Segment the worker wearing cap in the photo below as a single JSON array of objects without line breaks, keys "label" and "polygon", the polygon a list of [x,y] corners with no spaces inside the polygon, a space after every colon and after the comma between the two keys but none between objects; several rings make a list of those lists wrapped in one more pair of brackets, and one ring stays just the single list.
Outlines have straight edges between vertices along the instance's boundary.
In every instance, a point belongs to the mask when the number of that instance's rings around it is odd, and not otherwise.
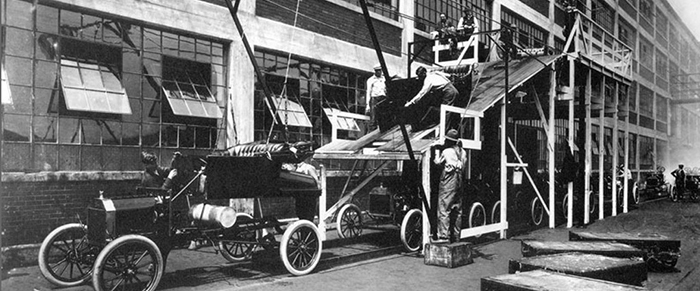
[{"label": "worker wearing cap", "polygon": [[680,201],[685,191],[685,186],[686,174],[684,170],[684,166],[681,162],[678,166],[678,168],[671,172],[671,174],[675,179],[675,184],[678,201],[679,199]]},{"label": "worker wearing cap", "polygon": [[465,151],[458,141],[458,133],[456,129],[450,129],[445,136],[444,147],[441,153],[437,155],[434,161],[437,165],[442,165],[443,169],[440,178],[438,196],[438,224],[437,231],[438,239],[434,243],[458,242],[460,238],[461,228],[462,204],[462,198],[460,194],[462,187],[467,156]]},{"label": "worker wearing cap", "polygon": [[366,103],[365,114],[370,115],[370,122],[372,128],[376,127],[376,106],[379,102],[383,101],[386,97],[386,91],[385,78],[382,73],[382,68],[380,64],[376,64],[374,67],[374,75],[367,79],[366,88]]}]

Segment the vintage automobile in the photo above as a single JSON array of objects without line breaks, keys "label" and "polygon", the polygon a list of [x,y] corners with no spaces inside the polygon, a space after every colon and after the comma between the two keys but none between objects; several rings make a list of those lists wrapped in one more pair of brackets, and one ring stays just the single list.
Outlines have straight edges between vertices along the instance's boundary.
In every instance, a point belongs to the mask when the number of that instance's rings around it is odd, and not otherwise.
[{"label": "vintage automobile", "polygon": [[[107,197],[102,193],[89,204],[87,220],[60,226],[47,235],[40,248],[38,261],[41,272],[48,281],[60,287],[71,287],[91,281],[95,290],[155,290],[161,280],[168,255],[171,250],[185,246],[193,239],[208,240],[228,260],[235,261],[248,257],[254,246],[262,246],[266,249],[278,250],[284,265],[292,275],[303,275],[312,271],[320,260],[321,238],[318,227],[307,218],[311,209],[303,205],[314,205],[321,192],[314,179],[305,174],[281,170],[281,164],[300,161],[299,151],[289,151],[295,146],[287,144],[266,144],[256,143],[236,146],[226,155],[206,156],[206,167],[198,172],[180,191],[170,192],[157,189],[140,188],[135,194]],[[209,201],[272,196],[290,196],[296,198],[296,210],[300,219],[288,224],[270,217],[254,217],[239,213],[226,205],[215,205]],[[193,187],[202,175],[206,175],[206,198],[199,203],[192,203],[196,198]],[[283,234],[280,242],[275,242],[274,237],[254,234],[264,229],[274,229]]]},{"label": "vintage automobile", "polygon": [[639,185],[638,190],[641,197],[652,198],[662,197],[669,196],[672,194],[673,187],[671,183],[665,179],[664,173],[665,169],[664,167],[658,167],[656,171],[647,176]]}]

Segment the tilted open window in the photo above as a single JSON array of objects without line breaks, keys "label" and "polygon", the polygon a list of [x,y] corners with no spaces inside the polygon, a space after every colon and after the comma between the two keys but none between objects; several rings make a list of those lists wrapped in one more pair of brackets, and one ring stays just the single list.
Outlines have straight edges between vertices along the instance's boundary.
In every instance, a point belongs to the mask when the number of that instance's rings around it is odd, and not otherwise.
[{"label": "tilted open window", "polygon": [[164,57],[163,61],[164,65],[162,86],[163,92],[171,108],[174,115],[204,118],[218,119],[223,117],[223,113],[219,107],[216,100],[209,87],[210,81],[211,69],[209,65],[186,60],[177,59],[169,57]]},{"label": "tilted open window", "polygon": [[127,95],[117,75],[104,64],[90,63],[86,61],[82,61],[66,59],[61,59],[61,82],[66,109],[76,111],[94,112],[116,114],[132,114]]},{"label": "tilted open window", "polygon": [[275,103],[276,113],[281,122],[287,126],[312,127],[311,122],[303,107],[299,104],[286,98],[273,97],[272,99]]}]

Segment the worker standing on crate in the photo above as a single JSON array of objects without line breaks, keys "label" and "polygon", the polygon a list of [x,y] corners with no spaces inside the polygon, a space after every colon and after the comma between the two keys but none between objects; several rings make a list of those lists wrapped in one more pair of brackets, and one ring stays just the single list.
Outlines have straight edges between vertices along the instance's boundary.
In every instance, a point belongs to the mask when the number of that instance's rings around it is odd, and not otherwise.
[{"label": "worker standing on crate", "polygon": [[437,228],[438,239],[433,243],[439,243],[456,242],[460,240],[462,208],[461,206],[462,200],[459,192],[462,188],[464,176],[463,174],[467,156],[466,152],[458,141],[458,133],[456,129],[450,129],[445,136],[444,147],[441,153],[437,155],[434,161],[437,165],[442,165],[443,169],[440,177],[438,197],[438,230]]}]

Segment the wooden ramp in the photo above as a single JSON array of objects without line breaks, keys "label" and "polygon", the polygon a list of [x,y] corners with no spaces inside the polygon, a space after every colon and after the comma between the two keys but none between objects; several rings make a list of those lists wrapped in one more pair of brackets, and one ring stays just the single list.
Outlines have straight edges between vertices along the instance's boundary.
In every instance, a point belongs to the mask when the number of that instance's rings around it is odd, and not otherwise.
[{"label": "wooden ramp", "polygon": [[575,252],[590,254],[594,254],[620,258],[645,257],[646,252],[633,246],[617,242],[601,241],[567,241],[563,242],[551,241],[521,241],[522,256],[527,257],[564,253]]},{"label": "wooden ramp", "polygon": [[542,269],[568,274],[626,284],[639,286],[643,286],[643,282],[647,280],[647,268],[645,262],[640,258],[616,258],[594,254],[572,253],[562,253],[524,258],[517,260],[509,260],[509,274],[514,273]]},{"label": "wooden ramp", "polygon": [[618,233],[602,232],[598,233],[590,232],[581,232],[569,231],[569,237],[570,241],[612,241],[627,244],[633,246],[642,250],[646,253],[644,258],[647,262],[649,268],[653,271],[664,271],[674,268],[680,255],[680,240],[673,239],[661,234],[653,233],[628,233],[624,232]]},{"label": "wooden ramp", "polygon": [[637,286],[595,279],[541,270],[533,270],[535,271],[522,272],[515,274],[509,274],[489,277],[481,279],[481,291],[540,291],[544,290],[555,291],[599,291],[603,290],[612,291],[619,291],[646,290],[645,288]]}]

